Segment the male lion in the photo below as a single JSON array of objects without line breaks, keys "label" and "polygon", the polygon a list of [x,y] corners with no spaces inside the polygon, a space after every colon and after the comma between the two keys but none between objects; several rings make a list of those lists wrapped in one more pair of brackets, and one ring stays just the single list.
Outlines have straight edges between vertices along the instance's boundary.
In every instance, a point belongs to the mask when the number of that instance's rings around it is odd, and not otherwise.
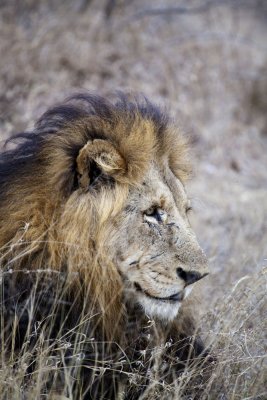
[{"label": "male lion", "polygon": [[[190,226],[187,214],[191,207],[183,185],[190,171],[188,162],[186,140],[162,111],[145,99],[134,99],[121,95],[113,103],[96,95],[78,94],[63,104],[47,111],[37,122],[33,131],[16,135],[12,140],[16,142],[16,146],[2,153],[0,167],[0,243],[5,297],[3,301],[5,319],[17,320],[6,325],[17,332],[14,347],[21,348],[26,337],[32,338],[37,326],[45,338],[57,338],[69,334],[70,343],[77,343],[77,335],[82,333],[85,338],[81,347],[84,355],[79,371],[72,369],[73,376],[81,375],[81,365],[87,366],[82,383],[73,385],[77,398],[112,398],[118,395],[118,382],[124,382],[124,398],[134,398],[145,389],[138,386],[134,392],[126,377],[136,368],[135,362],[142,360],[144,387],[150,383],[146,372],[152,371],[154,348],[167,341],[171,349],[164,351],[165,369],[160,378],[172,381],[182,364],[203,351],[200,340],[191,338],[195,334],[191,316],[188,311],[179,310],[194,283],[208,274],[207,260]],[[116,374],[114,366],[123,355],[128,361],[120,364],[120,372]],[[99,363],[103,366],[108,359],[109,365],[99,376]],[[67,361],[75,350],[63,354]],[[29,312],[30,305],[34,304],[35,312]],[[32,303],[32,292],[36,300]]]}]

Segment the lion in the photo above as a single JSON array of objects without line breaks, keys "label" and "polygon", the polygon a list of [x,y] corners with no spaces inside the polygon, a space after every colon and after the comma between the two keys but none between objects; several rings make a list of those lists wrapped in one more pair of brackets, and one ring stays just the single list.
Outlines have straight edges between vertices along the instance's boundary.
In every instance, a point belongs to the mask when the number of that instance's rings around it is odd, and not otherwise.
[{"label": "lion", "polygon": [[[198,243],[188,218],[191,206],[185,190],[185,184],[191,172],[188,151],[188,141],[165,112],[145,98],[137,98],[121,94],[112,101],[97,95],[82,93],[73,96],[64,103],[48,110],[36,123],[32,131],[15,135],[9,142],[12,146],[2,152],[0,167],[0,241],[2,270],[9,278],[14,275],[11,283],[7,281],[5,307],[10,315],[12,293],[24,293],[16,298],[16,304],[22,304],[19,320],[25,319],[25,306],[32,291],[34,278],[43,270],[50,276],[61,276],[67,286],[57,298],[57,311],[61,332],[78,326],[87,316],[85,335],[104,344],[102,363],[107,354],[119,354],[118,349],[127,355],[128,365],[139,359],[143,350],[168,341],[179,360],[179,370],[182,361],[203,353],[203,346],[199,338],[193,340],[194,330],[193,316],[183,305],[193,285],[209,273],[207,258]],[[97,380],[87,375],[83,398],[116,398],[118,391],[113,379]],[[125,380],[124,398],[137,398]],[[52,314],[46,296],[41,313],[48,316]],[[43,297],[44,279],[39,279],[39,310]],[[34,320],[30,321],[32,328],[40,316],[37,311]],[[58,280],[52,277],[51,281],[58,289]],[[164,374],[173,380],[173,371]],[[24,338],[27,328],[19,336]],[[119,373],[118,381],[124,381]],[[181,341],[189,344],[180,346]],[[62,314],[68,315],[64,321]]]}]

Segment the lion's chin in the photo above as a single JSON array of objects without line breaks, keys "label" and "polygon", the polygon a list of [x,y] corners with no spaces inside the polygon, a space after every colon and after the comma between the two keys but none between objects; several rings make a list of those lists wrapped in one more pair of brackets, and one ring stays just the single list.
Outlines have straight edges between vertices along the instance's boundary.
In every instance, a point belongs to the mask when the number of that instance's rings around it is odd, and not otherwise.
[{"label": "lion's chin", "polygon": [[145,314],[149,316],[151,318],[155,318],[163,320],[167,322],[174,320],[177,316],[180,308],[181,306],[181,302],[169,302],[157,300],[147,297],[144,296],[143,298],[139,300],[140,305],[141,305],[144,310]]}]

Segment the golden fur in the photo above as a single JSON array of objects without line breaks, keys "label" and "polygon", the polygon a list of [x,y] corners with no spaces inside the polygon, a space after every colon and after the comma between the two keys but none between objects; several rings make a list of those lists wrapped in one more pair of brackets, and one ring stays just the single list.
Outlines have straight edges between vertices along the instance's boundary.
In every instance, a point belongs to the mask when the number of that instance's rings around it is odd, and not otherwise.
[{"label": "golden fur", "polygon": [[[184,184],[190,172],[187,153],[187,141],[163,112],[145,99],[138,100],[120,96],[117,102],[110,102],[98,96],[86,95],[77,95],[62,105],[49,110],[37,123],[33,132],[17,135],[11,140],[18,142],[15,148],[2,153],[0,168],[0,221],[0,244],[3,269],[22,270],[54,270],[66,273],[71,295],[83,309],[85,303],[92,316],[95,312],[99,317],[96,323],[104,329],[104,338],[121,343],[125,342],[124,325],[128,309],[136,307],[136,302],[144,308],[146,314],[150,314],[166,332],[176,332],[174,336],[189,335],[194,331],[189,316],[177,317],[180,302],[164,301],[179,290],[184,298],[184,282],[181,274],[197,270],[200,278],[207,273],[206,260],[197,243],[186,216],[188,202],[184,189]],[[184,328],[184,321],[189,321]]]}]

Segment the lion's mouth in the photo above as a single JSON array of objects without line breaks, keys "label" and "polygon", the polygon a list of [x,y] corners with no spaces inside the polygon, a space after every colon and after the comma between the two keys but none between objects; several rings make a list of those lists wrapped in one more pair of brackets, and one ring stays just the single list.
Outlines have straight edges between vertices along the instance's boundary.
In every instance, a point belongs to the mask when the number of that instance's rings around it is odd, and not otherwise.
[{"label": "lion's mouth", "polygon": [[140,284],[135,282],[134,285],[136,290],[143,293],[144,294],[148,297],[154,299],[165,302],[179,302],[183,301],[184,297],[184,291],[181,291],[170,296],[166,297],[161,297],[155,296],[150,294],[140,286]]}]

